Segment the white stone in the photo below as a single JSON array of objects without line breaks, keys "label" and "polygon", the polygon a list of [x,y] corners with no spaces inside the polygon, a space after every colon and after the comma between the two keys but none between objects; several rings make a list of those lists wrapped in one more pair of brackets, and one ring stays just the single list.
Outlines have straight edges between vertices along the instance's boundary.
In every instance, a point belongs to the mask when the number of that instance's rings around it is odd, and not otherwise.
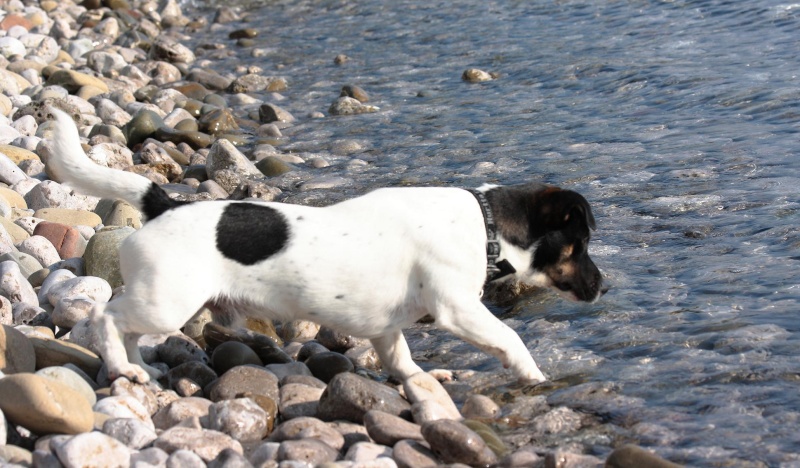
[{"label": "white stone", "polygon": [[100,413],[105,414],[113,418],[133,418],[141,421],[154,430],[155,428],[148,412],[144,405],[135,398],[128,395],[110,396],[98,401],[94,406],[94,411]]},{"label": "white stone", "polygon": [[106,421],[103,425],[102,432],[118,440],[130,448],[138,450],[152,443],[157,437],[156,432],[144,422],[134,418],[114,418]]},{"label": "white stone", "polygon": [[21,57],[25,55],[26,51],[25,45],[18,39],[14,37],[7,36],[0,38],[0,55],[6,58],[10,58],[14,56],[19,56]]},{"label": "white stone", "polygon": [[38,303],[41,304],[49,303],[47,295],[51,288],[57,284],[77,277],[72,271],[64,269],[56,269],[47,276],[43,282],[38,292]]},{"label": "white stone", "polygon": [[438,380],[426,372],[421,372],[411,376],[403,382],[403,387],[407,398],[412,404],[430,400],[436,402],[446,414],[448,419],[461,420],[461,415],[452,399]]},{"label": "white stone", "polygon": [[56,249],[48,239],[42,236],[35,235],[23,240],[23,241],[16,245],[19,251],[30,255],[40,262],[45,267],[49,266],[60,261],[61,259]]},{"label": "white stone", "polygon": [[[10,186],[29,178],[10,158],[4,154],[0,153],[0,181]],[[16,137],[20,136],[18,131],[9,126],[8,128],[17,133]],[[0,139],[4,138],[0,132]],[[12,138],[9,142],[14,139]]]},{"label": "white stone", "polygon": [[97,397],[93,389],[84,379],[84,378],[74,371],[68,368],[60,366],[53,366],[40,369],[35,374],[55,380],[71,388],[80,394],[93,406],[97,401]]},{"label": "white stone", "polygon": [[35,135],[38,125],[35,119],[32,115],[26,115],[17,119],[12,123],[12,127],[16,129],[21,135],[26,136],[31,136]]},{"label": "white stone", "polygon": [[23,303],[35,306],[39,304],[36,294],[33,288],[21,272],[19,266],[16,262],[10,260],[0,263],[0,293],[12,303]]},{"label": "white stone", "polygon": [[213,404],[209,407],[208,422],[208,428],[228,434],[239,441],[257,441],[263,439],[268,433],[268,414],[250,398],[239,398],[231,400],[225,400]]},{"label": "white stone", "polygon": [[59,300],[67,298],[86,297],[94,301],[101,302],[106,302],[111,298],[112,292],[112,288],[105,279],[93,276],[80,276],[82,277],[67,278],[63,281],[51,284],[46,291],[46,295],[50,304],[56,306]]},{"label": "white stone", "polygon": [[389,447],[369,442],[357,442],[349,448],[344,458],[345,460],[359,462],[369,461],[384,457],[388,458],[392,458],[392,449]]},{"label": "white stone", "polygon": [[71,438],[66,442],[55,447],[59,461],[67,468],[75,468],[95,466],[128,468],[130,462],[131,450],[119,441],[105,434],[98,432],[90,432],[80,434]]}]

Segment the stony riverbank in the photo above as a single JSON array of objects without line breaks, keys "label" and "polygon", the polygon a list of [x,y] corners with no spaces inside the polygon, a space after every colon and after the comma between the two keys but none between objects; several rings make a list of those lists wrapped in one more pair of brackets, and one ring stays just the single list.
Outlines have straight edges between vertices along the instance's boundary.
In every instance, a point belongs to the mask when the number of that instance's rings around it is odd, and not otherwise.
[{"label": "stony riverbank", "polygon": [[[285,100],[292,77],[275,76],[251,65],[216,73],[214,59],[239,53],[261,54],[251,43],[258,30],[239,13],[225,6],[207,14],[188,14],[174,1],[87,0],[83,1],[4,1],[0,30],[0,320],[3,326],[0,336],[0,459],[8,466],[284,466],[420,467],[454,463],[475,466],[644,466],[668,466],[642,449],[626,445],[626,431],[603,420],[617,401],[613,386],[588,384],[558,390],[508,393],[503,399],[476,394],[468,379],[442,386],[425,373],[397,384],[382,381],[378,360],[368,343],[302,321],[275,325],[252,319],[244,332],[210,324],[207,310],[174,335],[142,338],[144,358],[167,373],[160,381],[138,386],[123,379],[108,383],[87,318],[94,301],[108,301],[122,286],[116,253],[119,243],[141,226],[141,214],[125,203],[77,195],[47,175],[48,104],[69,112],[79,124],[88,155],[99,164],[140,174],[160,184],[176,197],[194,200],[233,198],[326,203],[346,196],[347,182],[369,163],[356,156],[364,148],[360,141],[340,140],[323,153],[289,152],[285,133],[302,140],[297,121],[381,111],[355,83],[332,96],[330,107],[295,117],[277,104]],[[220,41],[187,47],[191,33],[198,30],[218,31]],[[496,75],[468,69],[464,81],[494,79]],[[330,60],[344,66],[349,59],[339,54]],[[605,462],[607,453],[622,446]]]}]

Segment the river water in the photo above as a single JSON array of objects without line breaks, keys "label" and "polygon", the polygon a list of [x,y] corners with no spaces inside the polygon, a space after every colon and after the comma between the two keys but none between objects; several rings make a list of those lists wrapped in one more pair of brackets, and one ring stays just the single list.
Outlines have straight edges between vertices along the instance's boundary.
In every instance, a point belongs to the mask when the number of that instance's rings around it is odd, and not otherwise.
[{"label": "river water", "polygon": [[[544,372],[556,382],[613,385],[617,406],[606,415],[634,441],[690,465],[800,466],[800,283],[796,274],[800,263],[800,160],[796,155],[800,117],[800,4],[781,0],[741,1],[575,1],[405,0],[237,2],[248,10],[248,20],[195,33],[193,42],[227,44],[234,54],[213,64],[223,73],[242,63],[255,65],[290,82],[279,104],[299,118],[277,147],[307,158],[319,153],[334,162],[331,168],[301,171],[297,178],[325,177],[343,184],[325,196],[350,196],[378,186],[507,184],[538,180],[580,191],[593,204],[598,227],[589,251],[613,288],[600,302],[590,305],[569,303],[548,292],[535,293],[498,312],[522,335]],[[437,364],[469,367],[508,380],[498,363],[448,335],[431,331],[422,338],[411,333],[412,349],[424,342],[426,355]],[[372,114],[311,120],[309,112],[326,111],[344,83],[362,86],[382,110]],[[237,48],[226,33],[239,27],[259,27],[255,48]],[[461,81],[461,72],[471,67],[499,73],[499,79],[476,85]],[[333,156],[330,149],[339,140],[355,140],[364,148],[355,155]],[[183,5],[186,15],[205,13],[204,4]],[[344,65],[333,64],[337,53],[351,57]],[[348,164],[355,157],[367,164]]]}]

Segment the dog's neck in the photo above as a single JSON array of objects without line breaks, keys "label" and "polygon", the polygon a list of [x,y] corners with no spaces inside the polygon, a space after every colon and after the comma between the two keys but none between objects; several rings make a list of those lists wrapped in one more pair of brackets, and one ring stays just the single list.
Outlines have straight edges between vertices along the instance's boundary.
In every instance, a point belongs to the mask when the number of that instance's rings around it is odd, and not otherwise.
[{"label": "dog's neck", "polygon": [[516,273],[516,269],[512,265],[507,259],[501,259],[502,250],[501,245],[501,240],[498,233],[493,211],[491,206],[483,191],[474,189],[468,190],[476,197],[484,217],[484,222],[487,234],[487,283]]}]

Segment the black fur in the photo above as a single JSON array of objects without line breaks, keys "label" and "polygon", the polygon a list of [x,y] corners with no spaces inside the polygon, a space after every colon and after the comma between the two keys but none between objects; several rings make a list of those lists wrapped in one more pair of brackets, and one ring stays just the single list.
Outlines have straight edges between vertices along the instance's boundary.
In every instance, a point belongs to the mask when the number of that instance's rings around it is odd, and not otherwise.
[{"label": "black fur", "polygon": [[152,183],[141,201],[143,212],[147,220],[152,220],[170,209],[189,203],[189,202],[175,200],[169,197],[168,194],[155,183]]},{"label": "black fur", "polygon": [[252,203],[232,203],[226,207],[217,225],[216,240],[217,249],[226,257],[244,265],[251,265],[267,259],[280,251],[286,246],[289,236],[289,227],[283,215],[271,207]]}]

